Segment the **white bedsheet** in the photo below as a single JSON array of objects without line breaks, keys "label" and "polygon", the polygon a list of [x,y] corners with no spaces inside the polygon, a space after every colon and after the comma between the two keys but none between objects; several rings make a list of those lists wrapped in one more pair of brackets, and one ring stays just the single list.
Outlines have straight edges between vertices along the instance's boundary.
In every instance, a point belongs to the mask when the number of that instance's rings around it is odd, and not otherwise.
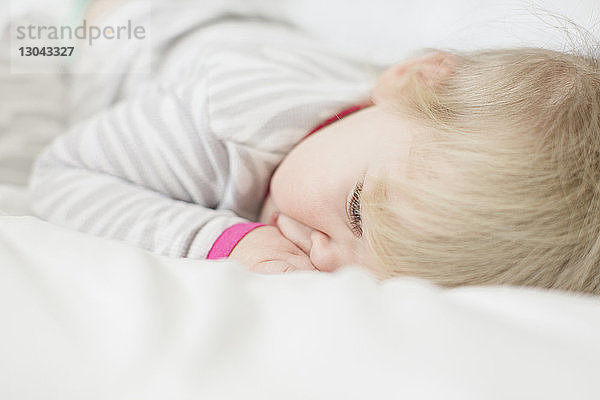
[{"label": "white bedsheet", "polygon": [[34,215],[29,206],[29,201],[27,188],[19,185],[4,184],[0,184],[0,216],[30,216]]},{"label": "white bedsheet", "polygon": [[273,276],[254,275],[228,262],[209,262],[161,258],[126,245],[64,230],[30,217],[0,217],[0,399],[277,399],[455,399],[459,400],[556,399],[599,399],[597,379],[600,374],[600,299],[527,289],[493,288],[440,289],[415,279],[394,279],[380,285],[362,270],[350,267],[332,275],[307,272]]}]

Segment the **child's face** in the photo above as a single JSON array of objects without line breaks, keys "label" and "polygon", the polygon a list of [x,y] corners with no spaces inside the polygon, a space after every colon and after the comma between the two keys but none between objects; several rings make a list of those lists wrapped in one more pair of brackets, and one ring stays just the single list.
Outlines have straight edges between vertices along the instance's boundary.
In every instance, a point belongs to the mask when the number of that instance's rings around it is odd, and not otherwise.
[{"label": "child's face", "polygon": [[[346,206],[357,183],[364,179],[363,190],[368,190],[370,182],[377,172],[386,169],[397,176],[405,174],[410,144],[413,136],[422,130],[415,123],[384,110],[378,103],[382,104],[387,100],[394,100],[406,81],[407,71],[412,71],[427,84],[435,85],[451,73],[454,67],[454,57],[448,53],[436,52],[391,67],[380,76],[372,95],[375,105],[359,111],[321,129],[298,144],[284,159],[274,174],[270,186],[270,194],[261,213],[261,222],[268,223],[274,210],[281,213],[276,223],[283,235],[307,253],[315,267],[323,271],[332,271],[344,265],[356,264],[372,268],[377,275],[375,256],[369,252],[364,235],[357,237],[353,231],[347,215]],[[362,232],[378,229],[369,225],[369,220],[362,218]]]},{"label": "child's face", "polygon": [[[323,128],[296,145],[276,170],[271,181],[270,192],[261,216],[261,222],[268,223],[273,211],[279,211],[280,215],[276,222],[283,235],[305,251],[316,268],[323,271],[332,271],[343,265],[356,264],[374,268],[375,261],[366,244],[364,234],[360,237],[352,230],[346,208],[357,183],[363,181],[363,190],[367,190],[371,178],[381,168],[391,168],[395,173],[404,174],[410,142],[416,126],[384,110],[377,104],[349,115]],[[362,233],[374,228],[370,226],[368,220],[362,219]]]}]

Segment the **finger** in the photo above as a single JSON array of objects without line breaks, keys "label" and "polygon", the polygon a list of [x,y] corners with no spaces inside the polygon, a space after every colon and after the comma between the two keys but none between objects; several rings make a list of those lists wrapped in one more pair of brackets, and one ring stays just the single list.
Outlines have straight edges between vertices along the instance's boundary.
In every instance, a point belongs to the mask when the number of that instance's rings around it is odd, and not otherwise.
[{"label": "finger", "polygon": [[251,268],[252,271],[260,273],[269,274],[277,274],[296,271],[299,269],[292,264],[277,260],[272,261],[264,261],[257,264]]},{"label": "finger", "polygon": [[290,258],[286,260],[296,268],[296,270],[311,271],[316,271],[317,269],[311,262],[308,256],[301,254],[302,255],[290,257]]},{"label": "finger", "polygon": [[312,229],[309,227],[283,214],[279,214],[276,224],[283,236],[293,243],[306,254],[309,255],[312,244],[310,237]]}]

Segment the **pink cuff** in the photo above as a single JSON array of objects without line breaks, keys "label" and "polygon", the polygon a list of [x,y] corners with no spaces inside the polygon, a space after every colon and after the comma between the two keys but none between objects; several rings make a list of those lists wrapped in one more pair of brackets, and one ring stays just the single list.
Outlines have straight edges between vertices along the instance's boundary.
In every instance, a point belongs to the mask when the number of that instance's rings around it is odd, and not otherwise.
[{"label": "pink cuff", "polygon": [[216,240],[207,255],[206,259],[220,259],[228,257],[233,249],[242,238],[252,230],[261,226],[265,226],[265,224],[259,223],[238,223],[226,229]]}]

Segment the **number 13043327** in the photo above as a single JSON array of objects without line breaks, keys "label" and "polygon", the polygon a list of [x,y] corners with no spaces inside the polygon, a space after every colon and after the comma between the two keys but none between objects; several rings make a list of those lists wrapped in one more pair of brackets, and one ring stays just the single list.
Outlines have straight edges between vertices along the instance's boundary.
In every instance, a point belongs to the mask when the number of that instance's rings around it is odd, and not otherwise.
[{"label": "number 13043327", "polygon": [[20,56],[25,57],[37,57],[41,56],[46,57],[71,57],[74,51],[74,47],[20,47],[18,50]]}]

